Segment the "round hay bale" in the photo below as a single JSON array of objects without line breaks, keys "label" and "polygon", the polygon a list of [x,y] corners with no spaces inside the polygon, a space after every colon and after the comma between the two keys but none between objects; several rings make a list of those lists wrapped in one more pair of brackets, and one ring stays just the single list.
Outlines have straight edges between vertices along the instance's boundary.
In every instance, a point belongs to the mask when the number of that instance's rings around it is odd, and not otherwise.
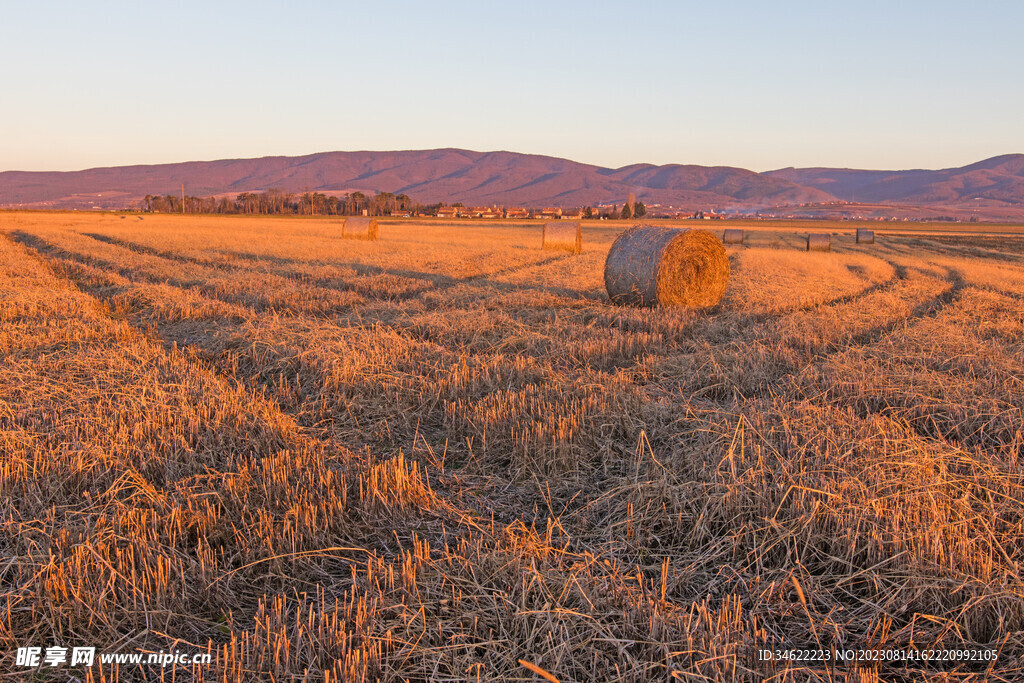
[{"label": "round hay bale", "polygon": [[705,230],[694,229],[686,230],[657,226],[636,226],[621,234],[611,246],[605,265],[605,283],[610,298],[615,304],[645,306],[664,305],[698,307],[708,307],[717,304],[725,291],[730,270],[727,253],[722,243],[715,234]]},{"label": "round hay bale", "polygon": [[856,229],[856,243],[861,244],[861,243],[872,244],[875,242],[874,233],[872,230],[862,229]]},{"label": "round hay bale", "polygon": [[807,240],[806,251],[821,251],[826,252],[830,251],[831,237],[828,233],[812,233],[807,235]]},{"label": "round hay bale", "polygon": [[723,240],[724,244],[743,244],[745,239],[745,234],[743,229],[725,229],[723,236]]},{"label": "round hay bale", "polygon": [[354,239],[374,241],[378,239],[379,231],[376,217],[348,217],[343,221],[342,230],[342,237],[348,239]]},{"label": "round hay bale", "polygon": [[582,253],[582,234],[580,221],[558,221],[545,223],[543,227],[543,236],[542,245],[543,249],[565,250],[574,253]]}]

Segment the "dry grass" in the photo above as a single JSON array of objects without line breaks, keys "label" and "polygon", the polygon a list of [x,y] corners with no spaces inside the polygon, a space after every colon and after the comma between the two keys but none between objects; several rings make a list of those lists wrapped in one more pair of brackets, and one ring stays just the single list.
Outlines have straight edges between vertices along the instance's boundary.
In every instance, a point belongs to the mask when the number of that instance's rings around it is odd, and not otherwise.
[{"label": "dry grass", "polygon": [[[1024,673],[1024,460],[1024,264],[1019,253],[994,244],[884,235],[864,249],[848,234],[833,235],[831,254],[806,254],[798,230],[748,231],[747,247],[729,247],[732,276],[724,302],[713,312],[621,309],[606,302],[600,270],[616,229],[594,223],[581,256],[540,251],[540,226],[492,227],[381,223],[379,243],[341,241],[334,221],[7,213],[0,218],[0,622],[5,673],[17,645],[92,644],[110,651],[211,650],[215,663],[204,669],[177,669],[174,680],[800,680],[1019,680]],[[758,662],[757,649],[820,647],[996,648],[996,663],[854,666]],[[158,678],[159,669],[77,672],[86,681]]]}]

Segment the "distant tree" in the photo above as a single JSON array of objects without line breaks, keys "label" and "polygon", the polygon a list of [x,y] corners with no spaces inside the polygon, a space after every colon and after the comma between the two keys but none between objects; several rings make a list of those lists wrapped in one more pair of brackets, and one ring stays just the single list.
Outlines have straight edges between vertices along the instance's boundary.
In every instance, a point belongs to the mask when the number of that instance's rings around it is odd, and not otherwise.
[{"label": "distant tree", "polygon": [[248,192],[241,192],[236,197],[236,203],[239,207],[239,211],[248,214],[254,213],[258,207],[258,198],[256,193]]},{"label": "distant tree", "polygon": [[594,216],[594,211],[592,207],[587,206],[582,210],[582,215],[584,219],[592,219]]},{"label": "distant tree", "polygon": [[396,201],[394,194],[386,192],[378,192],[372,199],[368,208],[371,215],[387,215],[394,210]]},{"label": "distant tree", "polygon": [[259,201],[260,209],[260,213],[275,214],[280,214],[285,212],[285,205],[290,201],[290,196],[280,189],[272,188],[262,194]]},{"label": "distant tree", "polygon": [[347,215],[360,215],[363,209],[367,207],[367,197],[361,192],[356,191],[346,196],[345,207],[344,213]]},{"label": "distant tree", "polygon": [[622,219],[628,219],[632,218],[632,216],[629,204],[625,204],[622,208],[620,215]]},{"label": "distant tree", "polygon": [[643,217],[646,213],[646,209],[645,205],[641,202],[637,201],[634,206],[634,217],[639,218]]}]

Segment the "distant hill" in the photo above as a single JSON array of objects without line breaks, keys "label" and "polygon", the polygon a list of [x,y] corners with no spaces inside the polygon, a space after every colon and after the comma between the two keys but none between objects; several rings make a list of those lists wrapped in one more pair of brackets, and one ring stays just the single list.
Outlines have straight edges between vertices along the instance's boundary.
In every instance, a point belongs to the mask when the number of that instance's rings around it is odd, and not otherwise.
[{"label": "distant hill", "polygon": [[1024,205],[1024,154],[1011,154],[996,157],[959,168],[936,170],[878,171],[822,168],[789,168],[766,172],[761,175],[788,181],[798,185],[818,189],[842,200],[859,202],[937,205],[955,205],[979,199],[1014,205]]},{"label": "distant hill", "polygon": [[742,168],[638,164],[612,169],[552,157],[505,152],[479,152],[456,149],[414,151],[328,152],[299,157],[274,157],[103,168],[71,172],[31,172],[9,171],[0,173],[0,206],[40,208],[122,208],[134,206],[147,194],[177,194],[183,185],[191,196],[219,195],[276,188],[291,192],[316,191],[335,194],[354,191],[403,193],[422,203],[461,202],[475,205],[576,206],[622,203],[630,191],[642,202],[680,208],[743,209],[846,201],[958,207],[981,198],[987,206],[1024,207],[1024,155],[1005,155],[953,170],[876,171],[818,168],[788,168],[759,174]]}]

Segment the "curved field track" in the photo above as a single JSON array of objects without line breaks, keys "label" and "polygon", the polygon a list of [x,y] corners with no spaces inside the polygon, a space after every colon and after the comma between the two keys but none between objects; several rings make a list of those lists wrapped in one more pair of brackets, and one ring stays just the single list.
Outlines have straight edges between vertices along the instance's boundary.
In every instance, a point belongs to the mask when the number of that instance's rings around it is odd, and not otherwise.
[{"label": "curved field track", "polygon": [[[209,651],[211,664],[175,668],[173,680],[539,680],[538,668],[556,680],[1009,681],[1024,677],[1024,264],[1016,239],[879,235],[875,245],[857,245],[839,224],[829,253],[804,253],[798,227],[757,231],[747,246],[727,247],[733,275],[722,303],[708,312],[611,306],[603,288],[603,259],[621,226],[585,225],[583,254],[554,256],[540,249],[540,225],[382,221],[379,242],[341,241],[336,220],[0,212],[0,657],[28,644],[94,645],[103,652]],[[820,649],[951,650],[987,653],[973,659],[864,662],[764,659],[759,651]],[[97,666],[72,673],[79,680],[155,680],[160,668]]]}]

